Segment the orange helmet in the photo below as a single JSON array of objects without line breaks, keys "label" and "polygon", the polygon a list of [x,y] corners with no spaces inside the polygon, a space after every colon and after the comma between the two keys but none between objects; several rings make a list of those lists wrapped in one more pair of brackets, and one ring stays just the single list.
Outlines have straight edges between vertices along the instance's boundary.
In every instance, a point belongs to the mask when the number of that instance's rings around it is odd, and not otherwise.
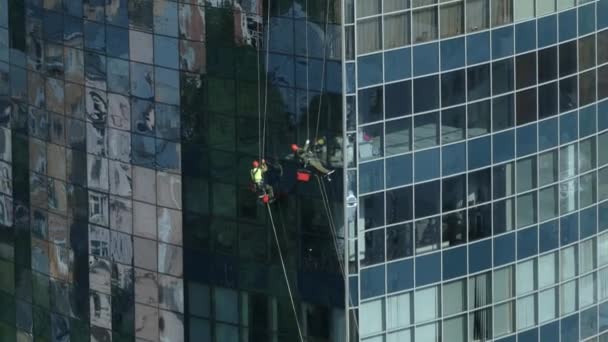
[{"label": "orange helmet", "polygon": [[298,148],[297,144],[292,144],[291,146],[291,150],[294,152],[295,152],[299,149]]},{"label": "orange helmet", "polygon": [[258,167],[259,166],[259,162],[256,160],[255,159],[252,163],[253,167]]}]

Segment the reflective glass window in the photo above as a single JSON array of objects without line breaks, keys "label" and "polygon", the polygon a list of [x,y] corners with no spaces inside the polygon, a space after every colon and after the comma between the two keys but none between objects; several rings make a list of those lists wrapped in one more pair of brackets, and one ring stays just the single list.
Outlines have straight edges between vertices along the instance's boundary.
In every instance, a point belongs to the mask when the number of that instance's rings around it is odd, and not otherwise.
[{"label": "reflective glass window", "polygon": [[416,10],[412,12],[412,38],[414,43],[419,43],[432,40],[437,39],[437,7],[435,6],[433,7]]},{"label": "reflective glass window", "polygon": [[489,0],[466,0],[466,6],[465,4],[467,21],[466,24],[467,32],[472,32],[488,28],[489,20]]},{"label": "reflective glass window", "polygon": [[414,145],[415,149],[418,149],[435,146],[440,142],[438,142],[439,132],[439,113],[435,112],[436,113],[432,113],[420,115],[414,117]]}]

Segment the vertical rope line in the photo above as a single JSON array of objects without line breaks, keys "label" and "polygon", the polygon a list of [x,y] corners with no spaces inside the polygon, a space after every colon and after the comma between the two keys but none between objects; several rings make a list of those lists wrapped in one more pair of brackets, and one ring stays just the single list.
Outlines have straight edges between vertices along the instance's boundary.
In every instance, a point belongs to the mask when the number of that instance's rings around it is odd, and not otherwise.
[{"label": "vertical rope line", "polygon": [[305,31],[305,60],[306,65],[305,69],[306,75],[306,130],[306,139],[310,139],[310,120],[309,105],[310,107],[309,98],[309,88],[310,90],[309,81],[309,64],[310,60],[309,53],[308,24],[309,26],[308,14],[309,8],[308,4],[308,0],[306,0],[305,3],[305,27],[304,25]]},{"label": "vertical rope line", "polygon": [[315,134],[315,144],[318,139],[318,135],[320,123],[320,115],[322,106],[323,92],[325,88],[325,82],[327,51],[328,30],[329,12],[329,5],[330,1],[326,0],[326,8],[324,28],[323,56],[322,68],[321,81],[321,89],[319,97],[319,102],[318,107],[317,118]]},{"label": "vertical rope line", "polygon": [[265,63],[266,67],[265,80],[264,105],[263,125],[262,136],[262,158],[264,158],[265,154],[266,127],[267,114],[268,104],[268,83],[269,61],[270,37],[270,14],[271,0],[268,0],[267,9],[267,17],[266,44],[266,48]]},{"label": "vertical rope line", "polygon": [[261,78],[260,71],[261,73],[260,62],[260,46],[262,41],[263,19],[263,13],[260,13],[259,16],[262,23],[262,29],[260,29],[260,24],[258,21],[257,28],[256,46],[257,54],[256,52],[257,62],[257,100],[258,122],[258,149],[259,159],[262,160],[262,122],[261,99]]},{"label": "vertical rope line", "polygon": [[294,314],[299,336],[300,341],[304,342],[304,340],[298,317],[297,311],[295,305],[292,292],[287,273],[285,264],[282,253],[272,213],[271,209],[269,204],[266,204],[271,223],[273,230],[275,240],[283,272],[284,277],[288,291],[291,303],[292,309]]}]

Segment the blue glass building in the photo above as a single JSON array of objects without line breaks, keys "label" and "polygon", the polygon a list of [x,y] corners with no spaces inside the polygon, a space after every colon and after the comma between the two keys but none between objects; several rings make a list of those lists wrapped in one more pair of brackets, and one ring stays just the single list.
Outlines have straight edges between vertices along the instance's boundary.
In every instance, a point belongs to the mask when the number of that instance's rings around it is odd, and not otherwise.
[{"label": "blue glass building", "polygon": [[349,341],[381,342],[548,341],[608,341],[608,194],[606,190],[608,170],[608,1],[542,0],[399,0],[345,1],[344,22],[345,139],[346,143],[345,222],[347,233]]}]

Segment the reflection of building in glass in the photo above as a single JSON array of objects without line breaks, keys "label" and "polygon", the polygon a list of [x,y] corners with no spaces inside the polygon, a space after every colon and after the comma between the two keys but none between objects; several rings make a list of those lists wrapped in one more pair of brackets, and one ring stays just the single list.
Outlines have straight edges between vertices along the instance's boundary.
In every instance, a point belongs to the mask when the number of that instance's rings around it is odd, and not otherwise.
[{"label": "reflection of building in glass", "polygon": [[[321,157],[334,167],[341,167],[341,83],[340,8],[338,0],[320,3],[304,2],[138,0],[21,2],[0,0],[0,275],[0,301],[5,307],[0,322],[0,341],[263,341],[298,340],[298,331],[267,213],[249,190],[248,169],[252,159],[259,157],[259,111],[266,113],[266,158],[280,168],[272,181],[282,199],[273,209],[299,324],[307,341],[345,341],[344,281],[338,266],[344,245],[331,233],[318,187],[297,185],[294,175],[298,165],[287,159],[290,143],[302,143],[313,133],[328,140]],[[341,177],[328,186],[329,204],[340,221]]]}]

